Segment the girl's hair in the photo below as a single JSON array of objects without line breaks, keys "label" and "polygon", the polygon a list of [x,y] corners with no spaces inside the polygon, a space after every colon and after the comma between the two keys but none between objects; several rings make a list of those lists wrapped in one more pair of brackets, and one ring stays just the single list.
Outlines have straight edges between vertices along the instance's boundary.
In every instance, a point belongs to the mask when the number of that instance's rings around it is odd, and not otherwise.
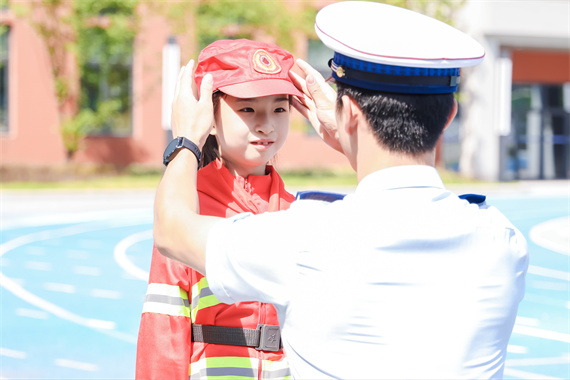
[{"label": "girl's hair", "polygon": [[[220,157],[219,152],[219,146],[215,135],[209,135],[202,149],[202,158],[200,163],[200,167],[204,167],[213,161]],[[219,112],[220,100],[225,94],[218,90],[212,94],[212,98],[214,113],[214,115]]]}]

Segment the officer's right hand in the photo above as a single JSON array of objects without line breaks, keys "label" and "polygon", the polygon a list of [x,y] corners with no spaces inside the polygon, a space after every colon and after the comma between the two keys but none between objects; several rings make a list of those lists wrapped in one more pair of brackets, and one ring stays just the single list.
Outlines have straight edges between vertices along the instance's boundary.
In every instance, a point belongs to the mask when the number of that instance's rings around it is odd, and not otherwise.
[{"label": "officer's right hand", "polygon": [[213,82],[211,74],[207,74],[202,80],[200,92],[200,96],[198,98],[193,75],[194,61],[190,59],[189,63],[181,68],[175,90],[175,94],[172,106],[172,131],[174,137],[182,136],[192,140],[201,150],[206,140],[213,125],[213,115],[212,92]]},{"label": "officer's right hand", "polygon": [[293,105],[298,111],[310,121],[313,127],[320,137],[330,146],[334,149],[342,153],[343,151],[338,139],[335,111],[336,105],[336,92],[325,80],[321,74],[306,62],[300,59],[296,59],[296,67],[300,69],[305,76],[305,79],[292,70],[290,72],[291,79],[298,89],[306,95],[303,99],[293,98]]}]

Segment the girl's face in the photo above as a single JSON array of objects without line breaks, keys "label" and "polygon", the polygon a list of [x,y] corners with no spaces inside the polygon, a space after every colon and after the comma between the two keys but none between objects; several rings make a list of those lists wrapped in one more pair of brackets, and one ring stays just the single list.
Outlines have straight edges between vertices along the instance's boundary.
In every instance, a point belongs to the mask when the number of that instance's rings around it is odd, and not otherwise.
[{"label": "girl's face", "polygon": [[284,144],[288,134],[290,118],[290,104],[288,95],[276,95],[254,98],[243,99],[225,95],[220,98],[219,110],[215,115],[212,133],[217,136],[219,151],[222,161],[232,174],[244,177],[251,175],[265,175],[266,165],[271,158],[275,155]]}]

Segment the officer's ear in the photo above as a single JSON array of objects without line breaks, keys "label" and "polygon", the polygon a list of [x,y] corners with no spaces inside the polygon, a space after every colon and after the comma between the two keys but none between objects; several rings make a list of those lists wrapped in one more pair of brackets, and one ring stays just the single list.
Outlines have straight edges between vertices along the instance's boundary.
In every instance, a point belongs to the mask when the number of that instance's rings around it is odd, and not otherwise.
[{"label": "officer's ear", "polygon": [[455,98],[453,100],[453,107],[449,114],[445,125],[443,129],[444,130],[451,124],[456,115],[458,111],[458,104]]},{"label": "officer's ear", "polygon": [[362,111],[355,101],[350,96],[344,95],[341,100],[342,104],[341,110],[343,123],[342,127],[345,128],[346,133],[350,135],[354,134],[359,124],[359,121],[363,119],[363,115]]}]

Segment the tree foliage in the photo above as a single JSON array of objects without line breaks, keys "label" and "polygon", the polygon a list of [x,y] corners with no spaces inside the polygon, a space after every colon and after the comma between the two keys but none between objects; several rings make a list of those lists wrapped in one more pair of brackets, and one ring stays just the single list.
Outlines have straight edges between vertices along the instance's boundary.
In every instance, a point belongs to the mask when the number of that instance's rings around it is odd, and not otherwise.
[{"label": "tree foliage", "polygon": [[[84,0],[20,0],[9,5],[20,16],[26,18],[43,40],[51,63],[55,94],[59,107],[62,139],[69,158],[80,148],[80,142],[91,130],[105,128],[111,119],[120,124],[129,124],[123,118],[126,110],[131,106],[129,92],[122,88],[124,68],[131,63],[134,46],[133,41],[140,26],[136,7],[143,4],[167,18],[173,34],[186,35],[191,55],[196,56],[199,50],[215,40],[227,38],[269,39],[288,50],[295,51],[295,45],[298,38],[306,37],[315,38],[314,21],[317,9],[310,0],[282,1],[193,0]],[[386,0],[381,2],[411,9],[451,23],[456,10],[462,6],[465,0]],[[106,81],[106,91],[115,95],[110,98],[101,95],[101,77]],[[72,71],[78,73],[78,77],[71,76]],[[77,66],[69,67],[70,62]]]},{"label": "tree foliage", "polygon": [[134,37],[137,31],[138,23],[135,10],[138,0],[26,0],[10,6],[17,15],[25,18],[40,36],[46,47],[51,66],[55,93],[58,103],[62,139],[68,158],[72,158],[75,152],[80,149],[80,142],[90,131],[102,128],[111,120],[120,118],[121,110],[130,106],[128,99],[106,99],[83,90],[79,87],[96,89],[99,85],[100,78],[112,79],[117,65],[129,63],[132,58]]},{"label": "tree foliage", "polygon": [[283,48],[291,50],[294,46],[294,32],[310,35],[314,33],[313,27],[316,10],[308,1],[297,2],[293,7],[290,2],[285,2],[266,1],[260,2],[225,0],[207,0],[201,2],[197,8],[198,32],[201,48],[220,38],[254,38],[258,36],[270,36]]}]

